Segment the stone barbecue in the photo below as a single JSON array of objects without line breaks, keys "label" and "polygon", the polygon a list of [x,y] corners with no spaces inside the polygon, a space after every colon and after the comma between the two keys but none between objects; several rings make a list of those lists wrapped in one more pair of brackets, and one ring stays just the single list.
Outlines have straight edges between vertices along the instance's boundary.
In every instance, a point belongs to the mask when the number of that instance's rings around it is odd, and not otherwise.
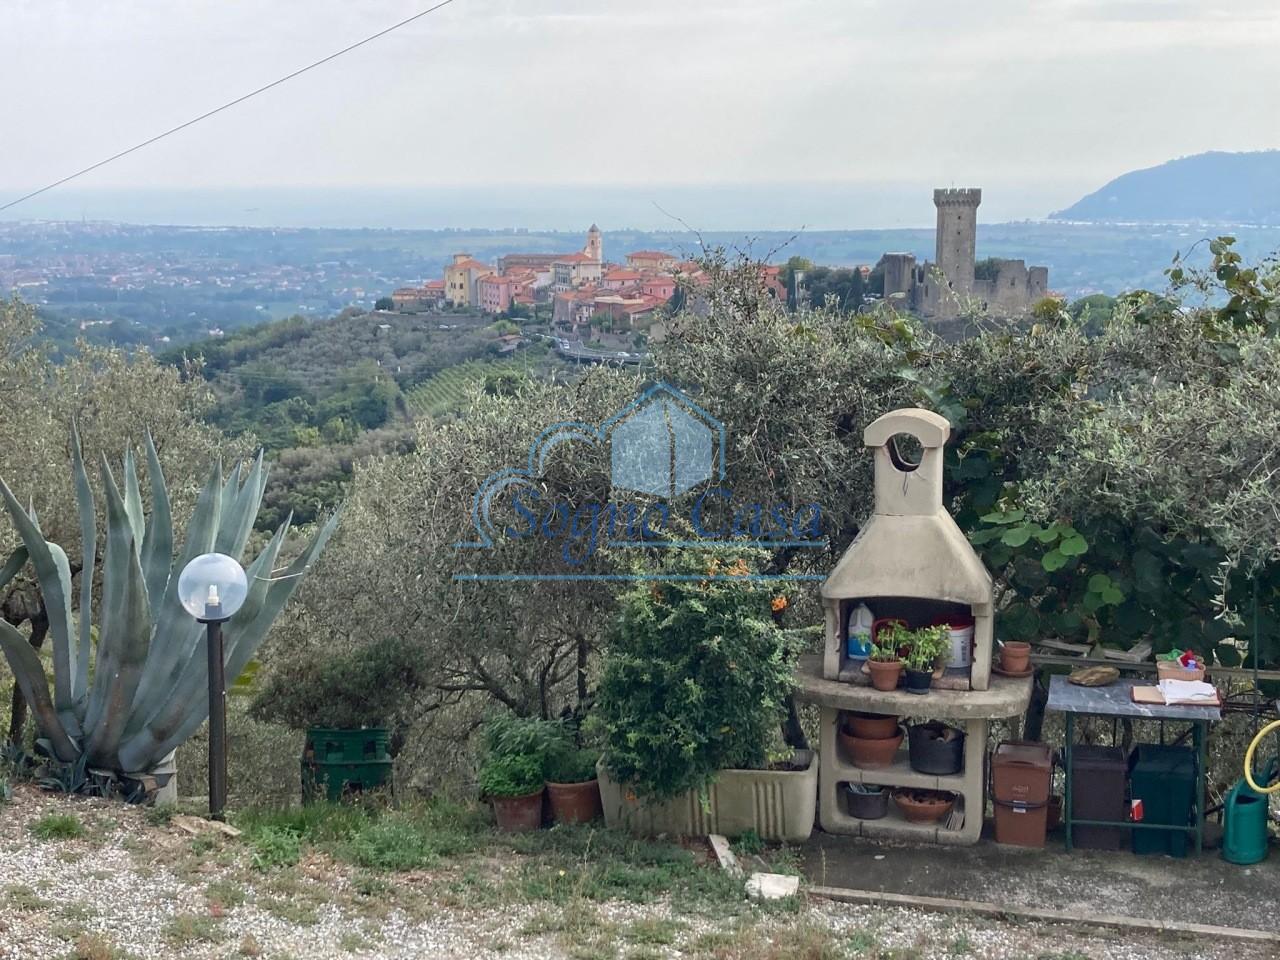
[{"label": "stone barbecue", "polygon": [[[994,624],[993,579],[943,504],[943,452],[951,431],[948,420],[927,410],[911,408],[889,412],[865,428],[864,442],[874,454],[874,513],[821,586],[826,638],[823,654],[800,660],[797,698],[820,706],[819,823],[826,832],[953,843],[974,843],[980,837],[985,811],[984,764],[990,721],[1024,714],[1030,697],[1030,679],[991,676]],[[860,658],[850,656],[850,635],[857,610],[868,607],[876,620],[899,619],[912,628],[938,623],[972,624],[972,639],[954,651],[946,671],[936,671],[932,688],[923,695],[872,689]],[[887,766],[858,766],[841,741],[842,716],[846,711],[916,720],[943,720],[964,733],[963,762],[958,773],[943,775],[920,772],[911,765],[905,743]],[[956,797],[950,815],[936,823],[907,822],[891,805],[888,814],[866,820],[853,815],[845,794],[852,784],[856,789],[874,788],[940,791]],[[916,458],[908,456],[907,445],[918,447]]]}]

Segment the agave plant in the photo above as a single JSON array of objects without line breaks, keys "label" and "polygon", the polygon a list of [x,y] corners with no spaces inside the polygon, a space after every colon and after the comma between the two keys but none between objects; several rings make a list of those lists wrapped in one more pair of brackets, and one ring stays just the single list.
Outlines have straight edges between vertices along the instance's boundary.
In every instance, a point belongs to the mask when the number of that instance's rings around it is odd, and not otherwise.
[{"label": "agave plant", "polygon": [[[207,719],[208,711],[206,631],[184,610],[177,595],[178,574],[190,560],[209,551],[242,557],[268,480],[261,453],[251,465],[237,464],[224,481],[220,462],[214,465],[193,511],[179,555],[175,556],[169,496],[154,444],[148,435],[145,453],[153,509],[145,517],[133,451],[123,456],[123,490],[118,486],[105,456],[100,467],[107,511],[96,645],[92,623],[97,518],[79,439],[73,429],[72,462],[84,556],[80,577],[78,618],[72,614],[72,578],[66,552],[43,537],[34,509],[24,509],[1,479],[0,496],[23,542],[0,570],[0,589],[30,561],[37,576],[47,613],[52,644],[53,689],[35,650],[13,626],[0,619],[0,645],[39,726],[39,747],[55,760],[134,779],[153,773]],[[269,628],[332,533],[337,521],[336,512],[286,570],[274,571],[289,521],[285,521],[247,569],[249,593],[241,609],[223,626],[226,676],[238,677],[264,639]]]}]

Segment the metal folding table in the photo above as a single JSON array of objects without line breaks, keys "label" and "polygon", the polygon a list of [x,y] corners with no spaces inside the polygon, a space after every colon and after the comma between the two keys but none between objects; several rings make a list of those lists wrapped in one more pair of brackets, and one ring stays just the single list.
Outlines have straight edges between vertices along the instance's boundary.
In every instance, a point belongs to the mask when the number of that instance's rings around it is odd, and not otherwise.
[{"label": "metal folding table", "polygon": [[[1122,679],[1103,687],[1086,687],[1069,683],[1065,675],[1055,675],[1051,677],[1046,709],[1063,712],[1065,721],[1065,786],[1062,819],[1064,825],[1067,851],[1072,849],[1072,830],[1075,825],[1186,832],[1193,833],[1196,854],[1201,853],[1205,812],[1204,798],[1207,763],[1206,733],[1209,723],[1222,719],[1218,706],[1139,704],[1132,701],[1132,688],[1139,685],[1150,686],[1150,681]],[[1077,715],[1154,720],[1159,721],[1163,743],[1165,721],[1190,723],[1192,733],[1195,773],[1193,798],[1195,821],[1193,825],[1175,825],[1125,821],[1074,820],[1072,816],[1072,753],[1074,737],[1074,720]]]}]

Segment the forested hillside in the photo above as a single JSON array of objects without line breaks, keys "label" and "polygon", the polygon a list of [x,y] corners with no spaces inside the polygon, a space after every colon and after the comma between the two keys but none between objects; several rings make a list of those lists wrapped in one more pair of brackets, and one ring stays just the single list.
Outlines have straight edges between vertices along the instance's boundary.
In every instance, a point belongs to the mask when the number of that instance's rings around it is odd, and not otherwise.
[{"label": "forested hillside", "polygon": [[165,352],[159,360],[178,366],[194,359],[198,371],[211,385],[218,400],[208,419],[232,436],[252,436],[277,461],[258,524],[265,530],[281,521],[291,509],[299,521],[308,521],[341,498],[342,490],[358,460],[379,453],[412,450],[412,420],[455,416],[475,390],[516,377],[541,377],[562,363],[535,337],[513,356],[498,357],[498,336],[518,330],[509,320],[494,320],[469,311],[407,315],[350,309],[329,320],[316,322],[298,317],[267,323]]}]

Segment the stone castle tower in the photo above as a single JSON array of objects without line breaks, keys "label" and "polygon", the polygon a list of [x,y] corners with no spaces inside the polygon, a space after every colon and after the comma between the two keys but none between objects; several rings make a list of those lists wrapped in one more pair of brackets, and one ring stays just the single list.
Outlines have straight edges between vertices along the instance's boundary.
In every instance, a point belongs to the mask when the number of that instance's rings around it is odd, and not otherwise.
[{"label": "stone castle tower", "polygon": [[583,250],[584,255],[593,261],[598,262],[603,262],[603,244],[601,232],[597,225],[593,223],[589,229],[587,237],[587,243]]},{"label": "stone castle tower", "polygon": [[937,213],[935,262],[955,294],[971,294],[974,288],[976,251],[976,213],[981,201],[981,190],[976,188],[963,189],[935,189],[933,198]]},{"label": "stone castle tower", "polygon": [[971,310],[1007,317],[1023,315],[1048,292],[1048,269],[1042,266],[1027,267],[1024,260],[989,258],[976,270],[976,213],[981,201],[981,190],[976,188],[934,190],[934,201],[937,211],[935,262],[919,264],[910,252],[886,253],[882,258],[885,300],[929,318],[949,320]]}]

